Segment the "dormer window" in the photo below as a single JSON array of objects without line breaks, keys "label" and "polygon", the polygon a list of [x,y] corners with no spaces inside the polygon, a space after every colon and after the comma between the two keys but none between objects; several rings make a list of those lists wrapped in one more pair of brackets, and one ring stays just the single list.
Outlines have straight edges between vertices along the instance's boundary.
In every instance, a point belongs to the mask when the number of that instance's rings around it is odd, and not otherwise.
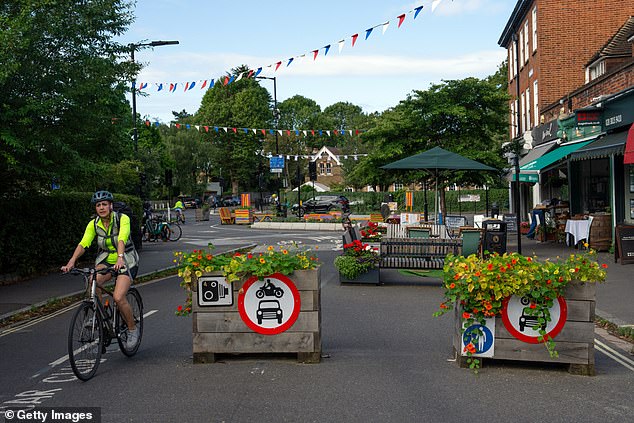
[{"label": "dormer window", "polygon": [[603,60],[593,64],[587,68],[587,82],[589,82],[605,74],[606,69],[605,66],[605,61]]}]

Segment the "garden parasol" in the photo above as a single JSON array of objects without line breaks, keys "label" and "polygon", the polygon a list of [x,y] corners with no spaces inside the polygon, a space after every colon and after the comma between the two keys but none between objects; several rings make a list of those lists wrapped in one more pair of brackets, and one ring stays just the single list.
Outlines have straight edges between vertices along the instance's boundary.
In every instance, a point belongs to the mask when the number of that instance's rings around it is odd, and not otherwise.
[{"label": "garden parasol", "polygon": [[435,176],[436,187],[434,211],[436,216],[438,211],[438,170],[480,170],[495,171],[496,169],[481,163],[444,149],[440,147],[435,147],[427,151],[422,152],[388,164],[381,167],[383,169],[396,169],[425,170]]}]

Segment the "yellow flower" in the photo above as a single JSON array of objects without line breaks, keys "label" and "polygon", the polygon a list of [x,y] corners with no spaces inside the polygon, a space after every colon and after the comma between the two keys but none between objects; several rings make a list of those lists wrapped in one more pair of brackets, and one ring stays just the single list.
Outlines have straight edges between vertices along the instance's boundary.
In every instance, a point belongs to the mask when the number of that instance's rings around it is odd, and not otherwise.
[{"label": "yellow flower", "polygon": [[288,253],[288,250],[284,249],[283,251],[282,249],[282,253],[285,255],[289,254]]},{"label": "yellow flower", "polygon": [[589,244],[586,242],[584,242],[583,246],[586,248],[588,248]]},{"label": "yellow flower", "polygon": [[262,264],[266,263],[266,260],[264,258],[260,258],[259,262],[260,260],[260,264],[261,262]]},{"label": "yellow flower", "polygon": [[266,249],[269,251],[273,251],[274,249],[274,247],[272,246],[270,246]]}]

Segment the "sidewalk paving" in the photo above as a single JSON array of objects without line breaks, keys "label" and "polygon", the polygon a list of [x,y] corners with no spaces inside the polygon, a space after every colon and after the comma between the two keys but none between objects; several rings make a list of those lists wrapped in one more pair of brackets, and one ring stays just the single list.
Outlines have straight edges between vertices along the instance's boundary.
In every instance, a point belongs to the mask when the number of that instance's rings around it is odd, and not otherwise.
[{"label": "sidewalk paving", "polygon": [[[44,303],[53,298],[60,298],[82,292],[84,279],[56,273],[13,284],[0,286],[0,321],[16,313]],[[619,326],[634,326],[634,287],[633,266],[614,263],[613,254],[599,253],[599,261],[609,265],[606,283],[598,285],[597,292],[596,315]],[[147,274],[170,267],[172,263],[174,249],[167,245],[151,244],[140,252],[141,257],[139,275]],[[535,255],[541,258],[565,257],[578,251],[561,243],[548,242],[542,243],[522,237],[522,254],[527,255]],[[517,235],[508,233],[507,251],[517,251]],[[222,252],[237,246],[224,246],[216,252]]]}]

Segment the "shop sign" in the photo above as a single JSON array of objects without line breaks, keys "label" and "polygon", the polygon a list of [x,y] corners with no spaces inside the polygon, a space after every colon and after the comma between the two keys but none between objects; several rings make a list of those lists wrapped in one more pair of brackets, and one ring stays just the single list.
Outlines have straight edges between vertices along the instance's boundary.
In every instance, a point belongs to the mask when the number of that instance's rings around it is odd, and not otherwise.
[{"label": "shop sign", "polygon": [[533,129],[533,133],[534,147],[556,139],[558,138],[559,125],[557,119],[549,122],[542,125],[538,126]]},{"label": "shop sign", "polygon": [[606,130],[609,130],[623,126],[630,125],[634,122],[634,96],[630,95],[614,101],[606,101],[605,110],[603,122]]},{"label": "shop sign", "polygon": [[593,126],[597,126],[601,125],[602,110],[581,110],[576,112],[576,123],[578,127]]}]

